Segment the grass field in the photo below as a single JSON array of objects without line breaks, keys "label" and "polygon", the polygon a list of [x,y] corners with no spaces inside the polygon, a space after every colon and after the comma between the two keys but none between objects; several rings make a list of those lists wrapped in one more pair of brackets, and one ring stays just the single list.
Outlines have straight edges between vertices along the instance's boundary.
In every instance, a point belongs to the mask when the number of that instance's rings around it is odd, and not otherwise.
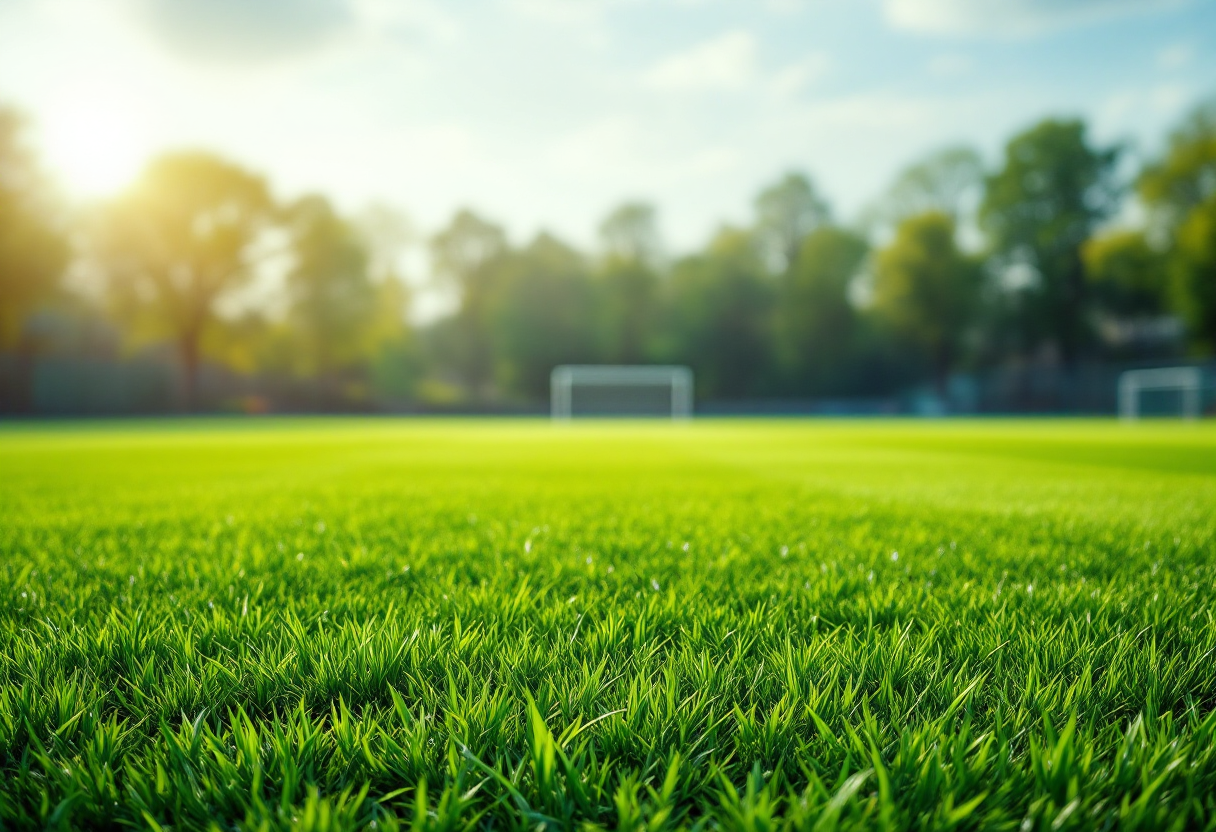
[{"label": "grass field", "polygon": [[256,828],[646,828],[1177,829],[1216,827],[1216,425],[1087,422],[728,422],[554,426],[530,421],[254,420],[0,427],[0,827]]}]

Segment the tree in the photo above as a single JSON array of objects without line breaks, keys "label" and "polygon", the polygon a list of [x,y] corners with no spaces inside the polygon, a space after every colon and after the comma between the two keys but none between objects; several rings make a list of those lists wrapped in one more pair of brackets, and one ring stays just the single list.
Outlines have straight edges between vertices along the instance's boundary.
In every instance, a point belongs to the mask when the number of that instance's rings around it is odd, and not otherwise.
[{"label": "tree", "polygon": [[377,313],[377,292],[369,274],[370,255],[361,237],[351,224],[339,217],[324,197],[313,195],[298,200],[286,212],[293,258],[286,282],[289,301],[288,321],[298,339],[300,367],[307,374],[331,378],[351,369],[371,353],[375,334],[372,325]]},{"label": "tree", "polygon": [[956,244],[954,219],[945,212],[933,211],[903,220],[891,244],[879,252],[875,261],[873,307],[876,314],[890,325],[894,331],[925,352],[931,364],[938,389],[944,394],[947,378],[957,358],[978,297],[981,276],[977,264],[961,252]]},{"label": "tree", "polygon": [[1174,271],[1174,282],[1177,305],[1191,326],[1198,348],[1207,355],[1216,352],[1216,194],[1192,211],[1178,229]]},{"label": "tree", "polygon": [[559,364],[587,362],[594,358],[594,295],[585,261],[579,253],[551,235],[542,232],[532,243],[504,258],[493,304],[493,330],[497,372],[502,388],[528,400],[543,400],[547,392],[551,370]]},{"label": "tree", "polygon": [[668,289],[669,317],[665,332],[671,340],[666,351],[671,358],[691,365],[696,373],[699,392],[710,397],[733,398],[763,394],[772,376],[772,328],[775,288],[758,256],[754,238],[746,231],[727,227],[718,233],[705,252],[679,261],[674,267]]},{"label": "tree", "polygon": [[1036,284],[1026,288],[1027,296],[1018,324],[1027,347],[1045,339],[1055,346],[1066,364],[1074,363],[1088,339],[1086,312],[1087,290],[1080,248],[1098,225],[1117,208],[1119,191],[1114,177],[1118,148],[1094,148],[1087,142],[1085,125],[1080,121],[1047,120],[1014,137],[1007,145],[1002,169],[986,179],[986,193],[979,212],[981,228],[987,233],[999,263],[1028,265],[1037,276]]},{"label": "tree", "polygon": [[632,364],[644,361],[649,352],[657,302],[658,270],[662,255],[662,248],[653,207],[642,203],[626,203],[610,214],[599,227],[604,255],[598,271],[598,288],[602,298],[599,315],[604,337],[604,351],[606,359],[615,363]]},{"label": "tree", "polygon": [[132,189],[105,208],[99,223],[96,252],[98,263],[106,275],[110,294],[118,313],[147,335],[166,335],[175,343],[184,372],[186,405],[191,409],[196,403],[196,386],[204,333],[215,323],[217,303],[250,278],[254,260],[254,244],[272,218],[273,206],[263,179],[231,163],[206,153],[186,152],[163,156],[150,163]]},{"label": "tree", "polygon": [[424,370],[421,343],[407,320],[412,294],[403,273],[403,256],[419,242],[420,237],[414,224],[407,215],[384,203],[372,203],[355,217],[355,226],[368,253],[370,274],[376,295],[376,316],[369,329],[372,352],[370,371],[372,391],[379,402],[401,404],[414,398]]},{"label": "tree", "polygon": [[458,291],[460,305],[452,323],[450,342],[456,354],[451,356],[466,386],[473,395],[482,398],[489,398],[494,375],[494,360],[490,329],[490,304],[501,270],[501,262],[509,251],[504,229],[467,210],[460,210],[447,227],[431,239],[432,266],[435,276]]},{"label": "tree", "polygon": [[359,212],[354,222],[368,252],[370,272],[373,280],[379,281],[391,277],[401,277],[402,268],[400,261],[404,253],[419,242],[419,235],[413,223],[407,215],[388,205],[381,203],[372,203]]},{"label": "tree", "polygon": [[435,234],[431,242],[431,248],[434,271],[439,278],[454,282],[462,291],[473,291],[479,269],[504,253],[507,248],[506,235],[501,227],[478,216],[468,209],[462,209],[456,213],[446,229]]},{"label": "tree", "polygon": [[606,217],[599,227],[600,236],[606,258],[647,265],[652,268],[657,268],[662,258],[662,243],[658,229],[655,209],[648,203],[632,202],[621,205]]},{"label": "tree", "polygon": [[1216,192],[1216,97],[1194,108],[1170,137],[1168,150],[1162,158],[1146,166],[1137,182],[1138,192],[1150,209],[1156,230],[1172,231],[1183,224],[1190,212],[1206,203]]},{"label": "tree", "polygon": [[54,295],[69,257],[69,247],[51,199],[50,188],[33,155],[24,142],[24,121],[16,112],[0,107],[0,349],[11,348],[17,343],[25,317],[34,306]]},{"label": "tree", "polygon": [[376,316],[371,325],[372,341],[374,348],[371,367],[371,381],[373,391],[380,402],[403,402],[414,398],[425,369],[421,345],[413,328],[408,325],[406,317],[410,306],[410,293],[404,281],[390,273],[376,284]]},{"label": "tree", "polygon": [[817,193],[811,180],[802,173],[790,172],[777,182],[763,190],[755,199],[756,233],[766,261],[778,272],[784,271],[794,260],[804,237],[816,228],[830,220],[829,206]]},{"label": "tree", "polygon": [[979,154],[974,149],[959,146],[942,149],[903,170],[871,212],[880,220],[896,225],[908,218],[931,211],[938,211],[952,216],[957,222],[961,220],[969,202],[981,190],[983,182],[983,165]]},{"label": "tree", "polygon": [[794,392],[801,395],[841,392],[846,384],[844,376],[848,371],[846,356],[854,339],[857,314],[849,297],[850,285],[861,266],[868,249],[866,241],[852,232],[833,226],[821,226],[805,237],[794,261],[780,282],[777,309],[777,327],[778,349]]},{"label": "tree", "polygon": [[1171,136],[1169,149],[1163,158],[1145,169],[1137,183],[1140,195],[1149,209],[1153,227],[1149,231],[1170,243],[1168,259],[1173,304],[1183,315],[1190,325],[1197,347],[1204,352],[1216,352],[1216,98],[1197,108]]},{"label": "tree", "polygon": [[1161,315],[1168,310],[1168,286],[1165,276],[1165,255],[1150,244],[1146,234],[1139,230],[1121,229],[1096,236],[1087,241],[1082,249],[1086,275],[1098,307],[1105,313],[1123,317],[1140,317]]}]

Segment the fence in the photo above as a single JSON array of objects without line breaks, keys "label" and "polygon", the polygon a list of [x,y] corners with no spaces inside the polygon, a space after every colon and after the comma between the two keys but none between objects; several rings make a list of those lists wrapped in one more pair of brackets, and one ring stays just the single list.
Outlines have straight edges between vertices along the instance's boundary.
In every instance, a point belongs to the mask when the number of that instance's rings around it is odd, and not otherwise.
[{"label": "fence", "polygon": [[[698,401],[694,412],[703,416],[829,416],[1042,414],[1047,415],[1115,415],[1118,411],[1118,379],[1126,370],[1185,365],[1199,368],[1203,382],[1199,410],[1204,415],[1216,414],[1216,363],[1165,361],[1133,364],[1085,364],[1071,368],[1031,365],[956,375],[949,380],[944,396],[930,386],[902,391],[878,399],[778,398]],[[182,378],[171,356],[154,354],[135,357],[25,357],[0,353],[0,415],[33,417],[52,416],[87,416],[172,413],[182,409]],[[245,377],[217,366],[205,366],[199,380],[199,409],[204,411],[267,410],[282,412],[443,412],[452,414],[519,415],[545,412],[541,402],[453,402],[439,409],[423,402],[382,402],[372,398],[352,403],[285,379]],[[1139,411],[1146,416],[1179,414],[1182,408],[1181,393],[1172,390],[1142,392]]]}]

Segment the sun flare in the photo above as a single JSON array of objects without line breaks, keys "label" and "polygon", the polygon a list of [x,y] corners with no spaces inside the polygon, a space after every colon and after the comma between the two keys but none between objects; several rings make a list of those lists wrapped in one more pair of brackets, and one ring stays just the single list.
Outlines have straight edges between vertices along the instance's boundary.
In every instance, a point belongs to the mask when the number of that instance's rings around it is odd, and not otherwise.
[{"label": "sun flare", "polygon": [[148,156],[142,123],[135,109],[123,97],[103,89],[91,88],[77,91],[60,99],[47,115],[44,123],[46,156],[49,165],[67,191],[80,197],[98,197],[112,194],[130,183]]}]

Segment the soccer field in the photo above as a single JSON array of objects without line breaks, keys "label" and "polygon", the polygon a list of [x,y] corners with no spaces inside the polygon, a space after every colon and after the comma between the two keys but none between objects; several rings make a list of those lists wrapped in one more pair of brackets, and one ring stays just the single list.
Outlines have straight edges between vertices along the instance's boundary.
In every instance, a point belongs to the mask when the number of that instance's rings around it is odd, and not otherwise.
[{"label": "soccer field", "polygon": [[1168,829],[1216,824],[1216,425],[1087,421],[710,421],[691,424],[299,419],[0,426],[0,827],[271,828],[649,828]]}]

